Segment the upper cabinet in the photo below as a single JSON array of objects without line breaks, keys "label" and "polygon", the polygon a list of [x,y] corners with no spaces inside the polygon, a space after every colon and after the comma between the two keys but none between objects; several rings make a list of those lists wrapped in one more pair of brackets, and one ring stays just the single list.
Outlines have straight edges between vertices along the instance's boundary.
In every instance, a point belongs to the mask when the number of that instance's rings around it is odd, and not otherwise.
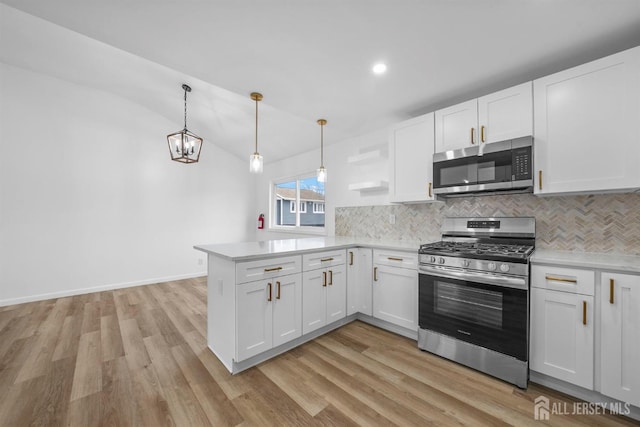
[{"label": "upper cabinet", "polygon": [[389,143],[390,169],[390,201],[398,203],[412,203],[425,202],[434,200],[432,180],[432,165],[434,150],[434,112],[396,124],[390,131]]},{"label": "upper cabinet", "polygon": [[435,112],[435,152],[440,152],[458,149],[479,144],[494,142],[532,135],[533,131],[533,119],[532,86],[531,81],[523,84],[506,89],[472,100],[439,110]]},{"label": "upper cabinet", "polygon": [[640,187],[640,93],[640,46],[632,49],[545,77],[534,81],[534,110],[535,122],[534,163],[537,170],[534,193],[538,194],[567,193],[588,193],[614,191],[631,191]]}]

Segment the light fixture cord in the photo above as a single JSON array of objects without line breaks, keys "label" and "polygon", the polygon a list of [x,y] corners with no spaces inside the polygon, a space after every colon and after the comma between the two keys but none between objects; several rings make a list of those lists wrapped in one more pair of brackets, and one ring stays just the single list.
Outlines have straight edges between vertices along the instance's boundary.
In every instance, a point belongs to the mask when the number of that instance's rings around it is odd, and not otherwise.
[{"label": "light fixture cord", "polygon": [[184,89],[184,129],[187,130],[187,91],[188,90]]},{"label": "light fixture cord", "polygon": [[257,98],[256,98],[255,102],[256,104],[256,108],[255,129],[255,149],[254,154],[258,154],[258,102],[259,102]]},{"label": "light fixture cord", "polygon": [[321,124],[321,167],[323,167],[323,129],[324,125]]}]

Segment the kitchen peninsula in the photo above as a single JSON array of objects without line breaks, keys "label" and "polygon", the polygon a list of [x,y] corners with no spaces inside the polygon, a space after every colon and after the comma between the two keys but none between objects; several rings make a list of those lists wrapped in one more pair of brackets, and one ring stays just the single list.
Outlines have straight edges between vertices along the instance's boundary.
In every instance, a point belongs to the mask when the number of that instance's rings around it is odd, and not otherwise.
[{"label": "kitchen peninsula", "polygon": [[354,320],[359,319],[399,334],[416,339],[417,329],[417,256],[418,242],[359,239],[340,237],[315,237],[238,243],[198,245],[194,248],[208,254],[208,313],[207,336],[208,346],[231,373],[239,372]]}]

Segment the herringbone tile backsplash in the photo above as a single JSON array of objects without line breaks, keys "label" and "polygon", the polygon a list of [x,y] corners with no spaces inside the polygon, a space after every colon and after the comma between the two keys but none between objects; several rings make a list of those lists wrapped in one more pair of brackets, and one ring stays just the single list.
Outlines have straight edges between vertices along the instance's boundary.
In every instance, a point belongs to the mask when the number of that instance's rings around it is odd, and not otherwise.
[{"label": "herringbone tile backsplash", "polygon": [[[335,235],[340,236],[365,237],[398,240],[415,240],[426,242],[439,240],[441,222],[444,217],[532,216],[536,218],[536,247],[579,252],[590,252],[640,255],[640,194],[623,194],[576,196],[539,197],[529,194],[474,197],[451,199],[443,203],[335,208]],[[395,215],[395,224],[391,225],[389,219],[390,215]]]}]

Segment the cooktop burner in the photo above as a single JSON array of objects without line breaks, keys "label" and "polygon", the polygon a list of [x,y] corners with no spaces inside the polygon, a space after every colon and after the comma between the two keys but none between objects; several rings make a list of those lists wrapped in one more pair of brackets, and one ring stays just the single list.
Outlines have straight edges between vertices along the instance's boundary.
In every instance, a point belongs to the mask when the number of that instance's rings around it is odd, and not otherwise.
[{"label": "cooktop burner", "polygon": [[442,255],[460,257],[491,259],[495,257],[512,259],[527,259],[535,247],[531,245],[494,243],[472,242],[446,241],[441,241],[433,243],[421,245],[419,253],[433,255]]}]

